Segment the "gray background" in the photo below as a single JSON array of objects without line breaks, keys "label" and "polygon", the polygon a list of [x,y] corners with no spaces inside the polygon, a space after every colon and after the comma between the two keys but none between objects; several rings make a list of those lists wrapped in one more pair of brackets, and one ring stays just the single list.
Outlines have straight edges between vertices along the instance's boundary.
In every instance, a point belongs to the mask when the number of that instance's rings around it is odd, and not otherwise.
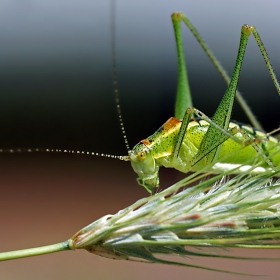
[{"label": "gray background", "polygon": [[[118,122],[113,92],[110,22],[110,1],[52,1],[13,1],[3,0],[0,4],[0,147],[7,148],[27,147],[83,149],[113,154],[126,154]],[[173,112],[177,78],[177,66],[175,44],[170,16],[173,11],[183,11],[191,20],[230,75],[233,69],[239,42],[240,28],[245,23],[256,26],[267,49],[276,73],[280,77],[280,63],[279,58],[280,34],[279,1],[202,1],[130,1],[118,0],[116,11],[116,44],[118,79],[123,115],[130,146],[154,132]],[[128,163],[107,159],[70,155],[1,155],[0,162],[1,209],[1,240],[0,251],[17,249],[55,243],[66,239],[82,227],[103,215],[116,212],[148,194],[135,181],[136,176]],[[203,279],[236,279],[236,276],[213,273],[200,270],[112,261],[96,257],[84,252],[66,252],[59,254],[10,262],[0,263],[1,279],[159,279]],[[250,38],[241,75],[239,88],[268,132],[279,125],[279,98],[255,42]],[[183,28],[187,63],[195,106],[211,117],[227,87],[187,29]],[[204,260],[198,258],[193,260],[185,260],[194,264],[259,274],[271,275],[271,279],[278,279],[278,263]],[[162,186],[167,186],[183,175],[165,169],[161,174]],[[236,255],[272,256],[272,252],[236,251]],[[248,122],[236,104],[233,118],[239,121]],[[279,255],[279,251],[274,251],[275,256]]]},{"label": "gray background", "polygon": [[[0,5],[0,97],[1,141],[2,147],[52,147],[82,149],[117,154],[126,152],[118,125],[114,100],[112,82],[112,67],[110,21],[110,1],[3,1]],[[173,110],[177,78],[177,66],[175,44],[170,15],[174,11],[183,11],[192,21],[230,75],[233,69],[238,48],[241,25],[247,23],[256,26],[268,51],[276,73],[280,73],[279,67],[278,50],[279,34],[278,30],[279,18],[277,12],[280,4],[276,1],[133,1],[118,1],[116,11],[116,53],[119,88],[125,125],[131,146],[152,133],[168,118],[173,115]],[[276,115],[279,106],[278,97],[254,40],[251,37],[242,70],[239,87],[250,105],[268,132],[279,125]],[[183,32],[191,87],[195,106],[211,117],[227,87],[187,29],[183,27]],[[233,118],[246,123],[248,121],[236,106]]]}]

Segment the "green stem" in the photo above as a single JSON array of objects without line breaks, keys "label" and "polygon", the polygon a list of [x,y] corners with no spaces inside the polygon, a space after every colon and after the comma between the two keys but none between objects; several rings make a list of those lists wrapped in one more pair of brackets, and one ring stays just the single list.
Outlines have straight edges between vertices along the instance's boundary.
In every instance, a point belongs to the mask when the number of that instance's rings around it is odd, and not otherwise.
[{"label": "green stem", "polygon": [[4,261],[9,260],[22,258],[36,256],[40,255],[53,253],[68,250],[72,250],[69,248],[69,244],[68,240],[63,242],[59,243],[40,247],[34,248],[25,249],[7,252],[0,253],[0,261]]}]

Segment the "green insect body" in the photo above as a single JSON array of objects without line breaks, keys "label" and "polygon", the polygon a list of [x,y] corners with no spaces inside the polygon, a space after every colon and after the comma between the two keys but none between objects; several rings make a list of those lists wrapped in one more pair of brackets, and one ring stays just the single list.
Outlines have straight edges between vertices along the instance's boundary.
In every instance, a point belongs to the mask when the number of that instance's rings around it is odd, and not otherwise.
[{"label": "green insect body", "polygon": [[[169,168],[173,168],[185,173],[189,171],[201,171],[215,173],[220,173],[230,170],[234,173],[241,173],[246,168],[250,168],[251,174],[265,171],[269,169],[278,170],[280,166],[280,146],[278,140],[249,126],[243,126],[230,122],[235,96],[241,105],[243,101],[237,90],[238,80],[249,36],[253,34],[267,66],[268,70],[277,90],[280,96],[280,87],[271,65],[267,54],[259,35],[253,26],[246,25],[242,26],[239,48],[235,66],[231,79],[227,75],[205,44],[196,30],[187,18],[181,13],[176,13],[172,16],[177,48],[179,77],[175,110],[175,118],[170,118],[161,128],[148,138],[139,142],[133,149],[128,151],[128,156],[121,159],[130,161],[134,170],[140,176],[137,180],[139,184],[145,187],[148,192],[155,193],[159,185],[159,168],[163,166]],[[193,108],[187,74],[182,43],[181,29],[180,25],[182,21],[187,25],[217,69],[228,84],[228,88],[223,97],[212,119],[210,119],[198,110]],[[193,114],[203,119],[199,121],[192,121]],[[259,128],[259,123],[255,119],[251,121]],[[252,116],[251,112],[246,108],[247,115]],[[252,168],[253,164],[258,164],[257,168]]]},{"label": "green insect body", "polygon": [[[159,185],[159,177],[158,172],[160,167],[173,168],[181,172],[186,173],[190,171],[199,171],[208,166],[205,172],[219,173],[227,168],[235,169],[237,165],[243,166],[244,163],[251,165],[263,160],[262,156],[250,145],[243,147],[238,143],[232,139],[228,139],[224,143],[220,145],[220,149],[215,160],[218,164],[211,165],[207,164],[207,155],[196,163],[192,161],[198,152],[203,139],[209,127],[209,123],[203,120],[192,120],[188,125],[187,132],[184,137],[178,157],[174,160],[173,156],[177,138],[182,122],[175,118],[171,118],[152,135],[146,139],[139,142],[129,154],[130,160],[133,168],[139,177],[138,182],[150,191],[154,192]],[[280,167],[280,147],[279,142],[276,138],[269,136],[262,132],[254,129],[249,126],[242,126],[242,129],[249,135],[261,141],[260,149],[267,156],[276,153],[270,159],[274,166]],[[234,135],[235,137],[245,142],[246,140],[240,131]],[[241,127],[237,123],[231,122],[228,128]],[[270,167],[264,162],[259,166],[265,169]],[[234,173],[240,173],[243,169],[236,169]]]},{"label": "green insect body", "polygon": [[[239,76],[249,36],[253,34],[277,90],[280,96],[280,87],[262,42],[256,30],[253,26],[244,25],[241,30],[241,35],[238,53],[234,70],[231,79],[208,48],[190,21],[181,13],[173,13],[172,18],[177,48],[178,66],[178,81],[175,110],[175,117],[168,120],[161,128],[148,138],[140,142],[130,151],[124,128],[120,106],[117,86],[114,46],[112,42],[113,56],[114,81],[118,115],[128,153],[128,156],[117,156],[92,152],[78,151],[76,153],[108,157],[114,158],[131,162],[132,166],[138,177],[137,181],[150,193],[155,193],[159,185],[159,169],[162,165],[167,168],[172,168],[185,173],[189,171],[199,171],[215,173],[230,171],[237,174],[243,172],[245,167],[250,169],[251,174],[265,171],[269,169],[277,171],[280,166],[280,145],[277,139],[259,131],[261,127],[240,94],[237,90]],[[216,68],[228,85],[227,89],[212,119],[209,118],[197,109],[193,108],[184,55],[181,30],[181,21],[186,24]],[[241,126],[230,121],[235,96],[257,131],[249,126]],[[28,149],[27,151],[66,152],[75,153],[73,150],[49,149]],[[199,122],[193,119],[194,115],[200,118]],[[21,151],[12,149],[7,152]],[[255,168],[250,168],[255,164],[259,165]],[[7,151],[0,149],[0,153]]]}]

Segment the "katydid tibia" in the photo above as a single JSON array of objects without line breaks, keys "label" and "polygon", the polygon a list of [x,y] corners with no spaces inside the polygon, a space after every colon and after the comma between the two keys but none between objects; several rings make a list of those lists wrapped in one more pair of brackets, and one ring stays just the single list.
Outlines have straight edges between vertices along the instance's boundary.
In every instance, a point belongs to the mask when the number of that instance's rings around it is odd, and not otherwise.
[{"label": "katydid tibia", "polygon": [[[231,114],[235,97],[245,111],[253,126],[260,130],[260,126],[237,90],[237,86],[241,67],[248,39],[252,32],[261,52],[278,93],[280,94],[280,87],[262,42],[255,28],[248,25],[242,26],[240,43],[235,66],[231,80],[206,45],[190,21],[181,13],[174,13],[172,17],[177,47],[179,75],[175,111],[175,117],[170,118],[163,126],[147,139],[141,141],[130,151],[123,124],[116,84],[117,80],[114,81],[117,106],[119,118],[128,152],[128,156],[118,156],[103,154],[55,149],[28,149],[27,151],[67,152],[110,157],[131,162],[133,169],[140,176],[137,180],[148,192],[154,194],[159,188],[159,168],[163,166],[169,168],[174,168],[182,172],[197,171],[220,173],[231,169],[235,173],[240,173],[246,168],[250,168],[252,174],[269,170],[279,170],[280,164],[280,145],[277,139],[251,127],[230,122]],[[181,31],[181,21],[186,24],[228,85],[226,92],[212,119],[193,107],[184,56]],[[113,71],[116,78],[114,31],[112,49],[113,53]],[[251,168],[255,163],[260,165],[256,168]],[[8,152],[20,151],[22,150],[8,150]],[[114,30],[114,22],[112,21],[112,30]],[[200,119],[192,119],[193,115]]]}]

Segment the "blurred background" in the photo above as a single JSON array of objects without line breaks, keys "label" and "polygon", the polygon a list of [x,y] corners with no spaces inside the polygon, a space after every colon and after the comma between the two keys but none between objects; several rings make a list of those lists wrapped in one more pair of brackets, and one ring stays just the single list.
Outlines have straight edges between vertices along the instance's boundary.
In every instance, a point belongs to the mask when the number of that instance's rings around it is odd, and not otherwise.
[{"label": "blurred background", "polygon": [[[127,153],[119,127],[113,90],[110,1],[60,1],[11,1],[3,0],[0,4],[0,148],[54,148],[88,150],[123,156]],[[177,63],[175,42],[170,16],[174,11],[182,11],[192,21],[211,49],[230,75],[234,67],[239,41],[241,27],[244,23],[256,26],[268,52],[276,74],[280,75],[279,47],[280,43],[279,24],[279,1],[224,1],[220,0],[172,1],[139,1],[117,0],[116,5],[116,53],[118,81],[124,122],[130,147],[151,134],[173,115],[177,78]],[[136,176],[128,163],[105,158],[52,154],[4,154],[0,156],[1,215],[1,236],[0,251],[5,251],[56,243],[67,239],[80,229],[105,214],[113,214],[147,194],[145,190],[136,184]],[[1,279],[113,279],[152,279],[156,278],[199,279],[206,277],[212,279],[236,279],[236,276],[220,274],[191,269],[112,261],[82,252],[64,252],[57,254],[1,263]],[[239,88],[265,129],[269,131],[279,126],[279,98],[254,39],[250,38],[239,83]],[[212,117],[226,89],[225,84],[187,28],[183,26],[186,57],[191,88],[195,107]],[[278,263],[237,262],[198,259],[188,260],[193,264],[260,274],[272,275],[270,279],[276,279]],[[183,175],[165,169],[161,174],[163,186],[167,186]],[[237,104],[234,109],[233,119],[249,123]],[[236,250],[236,254],[243,255],[248,254],[273,256],[272,253]],[[274,256],[280,256],[276,250]]]}]

